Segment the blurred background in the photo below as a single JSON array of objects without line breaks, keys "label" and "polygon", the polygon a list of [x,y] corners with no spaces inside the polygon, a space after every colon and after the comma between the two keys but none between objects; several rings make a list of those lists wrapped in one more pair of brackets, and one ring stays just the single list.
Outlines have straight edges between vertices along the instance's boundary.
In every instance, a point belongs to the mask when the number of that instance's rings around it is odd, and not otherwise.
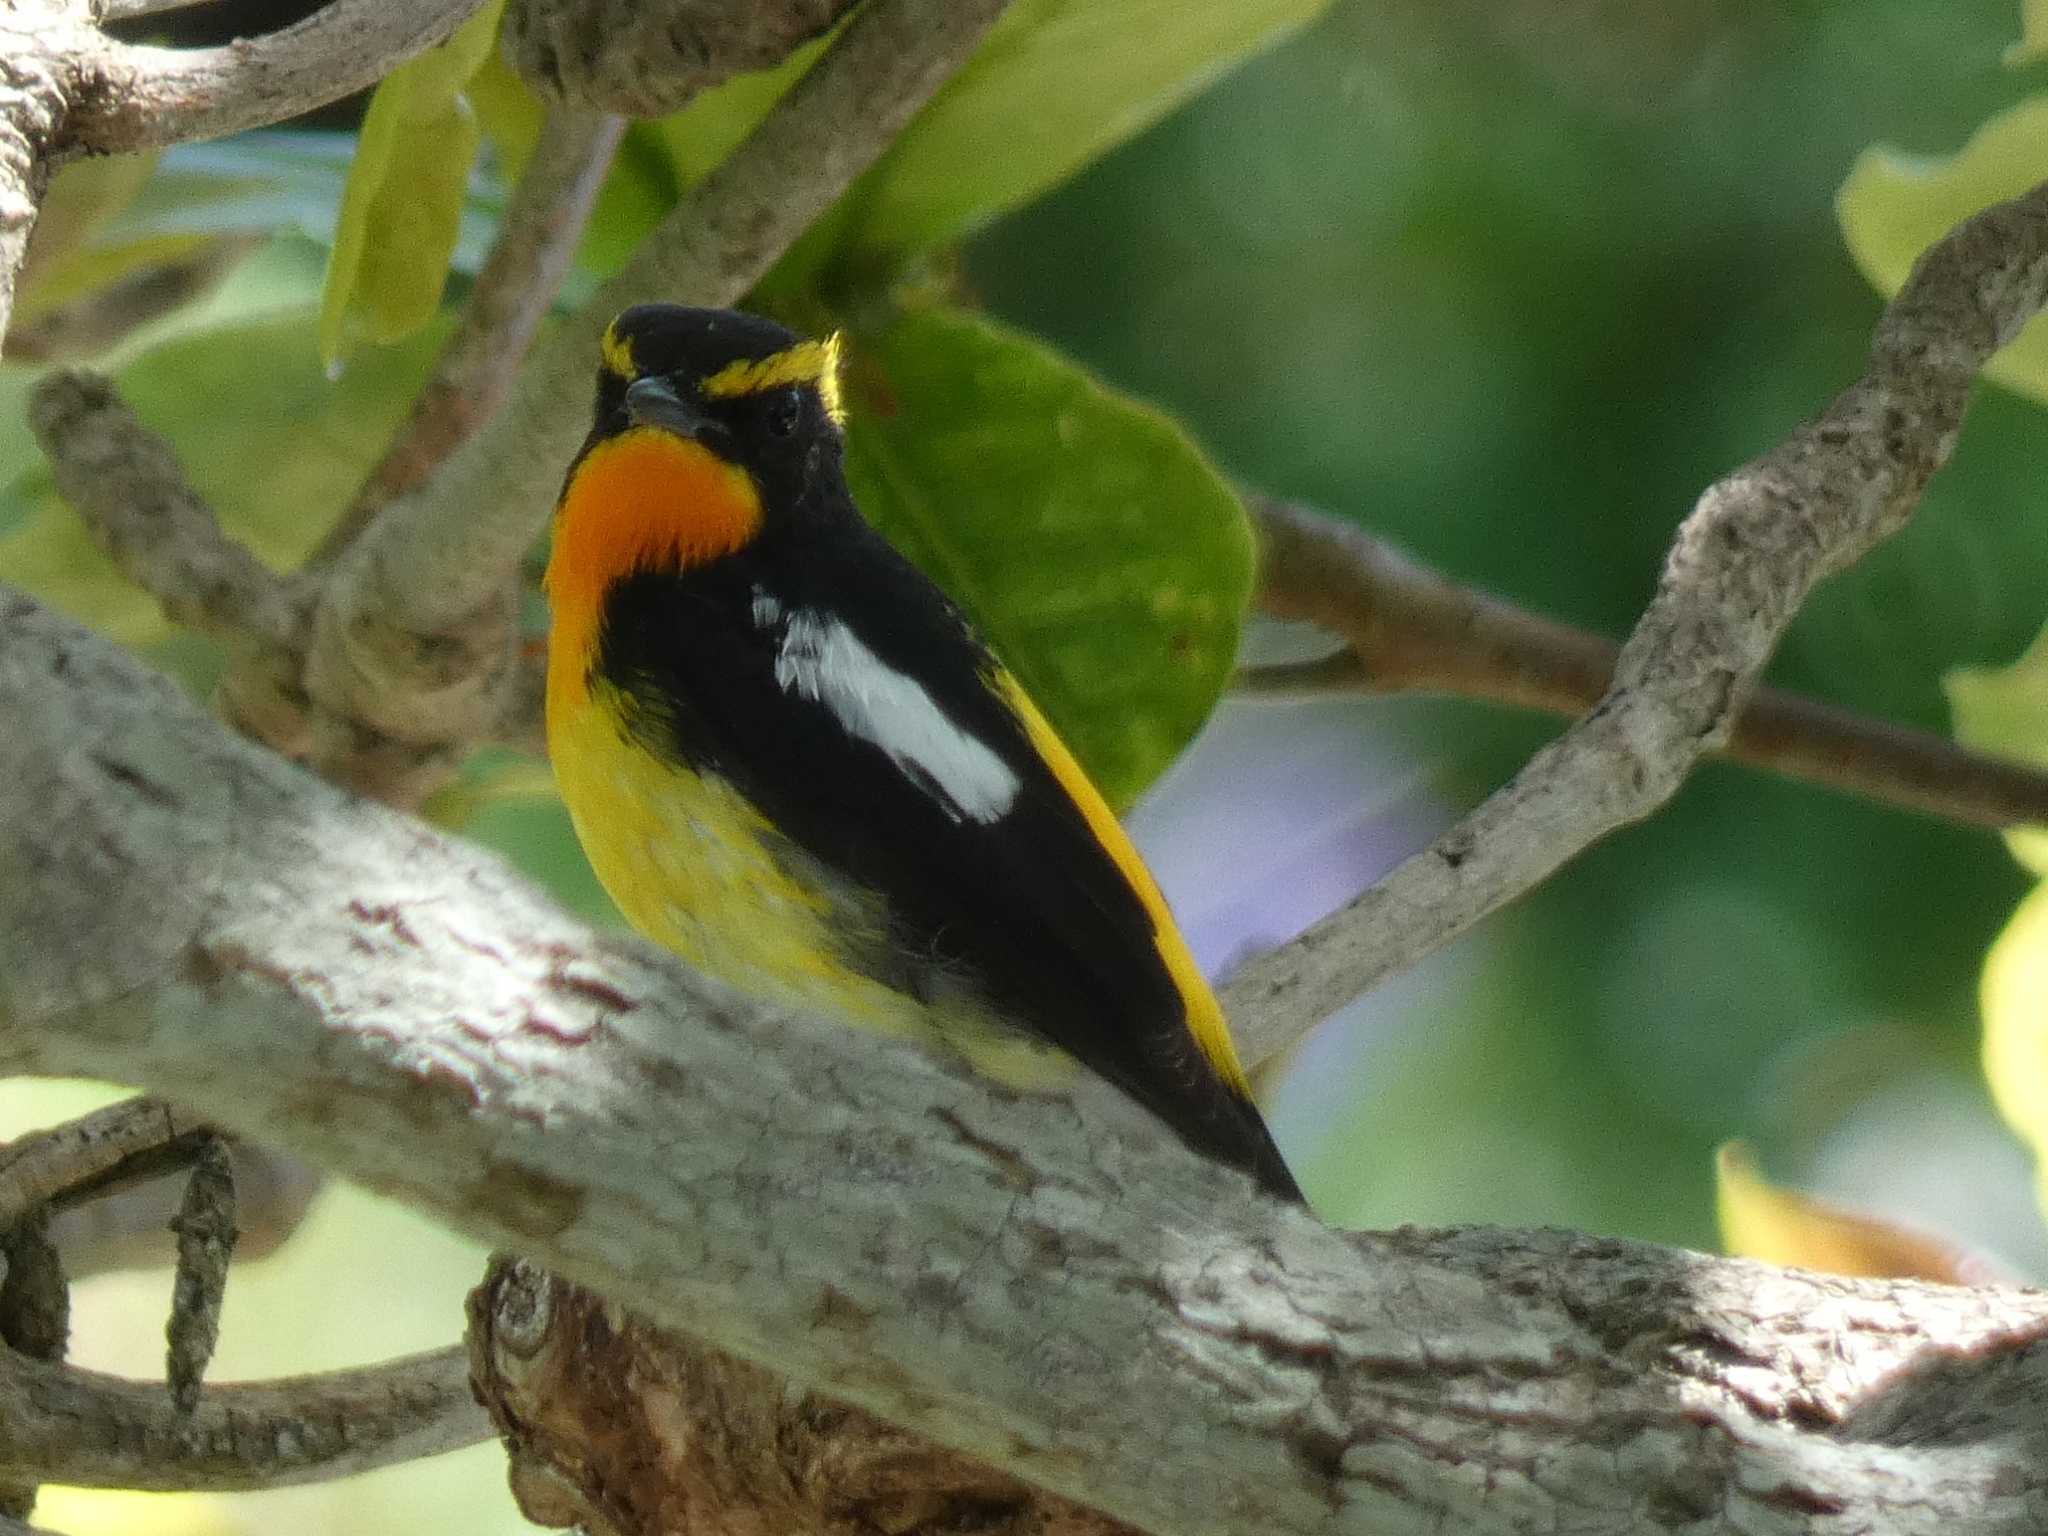
[{"label": "blurred background", "polygon": [[[1704,485],[1781,436],[1857,373],[1880,302],[1843,252],[1832,196],[1867,144],[1944,154],[2039,79],[1999,67],[2020,23],[2012,0],[1866,0],[1857,6],[1732,0],[1339,0],[1323,18],[969,246],[964,278],[979,303],[1181,418],[1232,477],[1360,521],[1453,576],[1618,638],[1651,592],[1666,539]],[[1663,815],[1588,854],[1522,904],[1331,1022],[1272,1077],[1275,1130],[1323,1214],[1342,1224],[1489,1222],[1554,1225],[1712,1248],[1714,1146],[1742,1136],[1779,1179],[1949,1230],[2044,1280],[2048,1251],[2026,1156],[1993,1116],[1977,1064],[1979,967],[2027,882],[1997,839],[1710,763]],[[1354,893],[1512,773],[1554,723],[1479,705],[1407,699],[1282,707],[1230,703],[1135,815],[1137,833],[1212,970],[1278,941]],[[2015,657],[2048,615],[2048,522],[2036,509],[2048,422],[2037,407],[1982,388],[1959,451],[1906,534],[1816,594],[1772,669],[1773,682],[1885,718],[1946,730],[1942,672]],[[305,1237],[230,1289],[225,1373],[336,1364],[452,1339],[478,1255],[362,1195],[325,1194]],[[428,1468],[378,1475],[340,1503],[322,1489],[251,1500],[45,1500],[55,1527],[250,1532],[290,1517],[302,1531],[518,1529],[488,1447]],[[164,1281],[126,1276],[91,1286],[79,1328],[86,1363],[152,1369]],[[473,830],[558,882],[578,879],[560,816],[543,802],[486,807]],[[52,1090],[14,1086],[15,1117],[54,1118]],[[310,1341],[281,1367],[279,1337]]]}]

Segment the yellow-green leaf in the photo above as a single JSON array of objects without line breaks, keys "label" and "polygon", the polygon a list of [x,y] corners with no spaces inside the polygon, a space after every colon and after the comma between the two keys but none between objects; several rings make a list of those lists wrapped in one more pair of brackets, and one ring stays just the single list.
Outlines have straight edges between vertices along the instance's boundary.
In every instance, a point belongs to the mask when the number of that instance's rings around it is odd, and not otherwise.
[{"label": "yellow-green leaf", "polygon": [[55,174],[39,207],[18,281],[13,318],[18,323],[65,302],[79,290],[53,291],[53,281],[104,225],[134,200],[156,165],[157,154],[151,153],[106,156],[72,161]]},{"label": "yellow-green leaf", "polygon": [[1160,413],[1112,391],[1042,344],[966,313],[935,308],[914,311],[857,340],[848,382],[848,475],[864,513],[973,616],[1114,805],[1126,806],[1174,759],[1210,713],[1230,673],[1252,585],[1252,541],[1240,502],[1179,427]]},{"label": "yellow-green leaf", "polygon": [[1716,1154],[1717,1206],[1724,1247],[1731,1255],[1841,1275],[1886,1278],[1913,1278],[1958,1284],[1987,1283],[1998,1277],[1989,1261],[1952,1242],[1889,1219],[1847,1209],[1765,1180],[1746,1144],[1729,1141]]},{"label": "yellow-green leaf", "polygon": [[796,49],[775,68],[738,75],[698,94],[680,112],[643,124],[644,130],[667,154],[679,189],[687,189],[725,159],[798,79],[806,73],[836,34],[836,28]]},{"label": "yellow-green leaf", "polygon": [[950,243],[990,218],[1037,196],[1113,146],[1142,130],[1245,56],[1321,13],[1328,0],[1015,0],[967,66],[926,106],[849,196],[851,219],[840,238],[865,257]]},{"label": "yellow-green leaf", "polygon": [[[2048,631],[2044,631],[2018,660],[2006,667],[1963,667],[1950,670],[1943,679],[1956,739],[1978,751],[2048,768]],[[2026,827],[2009,830],[2005,837],[2014,856],[2035,873],[2048,877],[2048,828]]]},{"label": "yellow-green leaf", "polygon": [[480,145],[481,129],[463,91],[489,55],[496,36],[501,4],[489,4],[443,43],[401,66],[379,85],[363,120],[331,253],[319,321],[319,348],[324,362],[336,364],[359,342],[389,344],[421,328],[435,313],[457,241],[470,172]]},{"label": "yellow-green leaf", "polygon": [[1986,1077],[1999,1111],[2033,1150],[2037,1161],[2037,1185],[2044,1210],[2048,1210],[2048,885],[2042,885],[2023,900],[1988,954],[1981,984],[1981,1006],[1984,1022],[1983,1057]]},{"label": "yellow-green leaf", "polygon": [[2048,56],[2048,0],[2022,0],[2022,35],[2020,40],[2007,48],[2001,61],[2009,68],[2021,67]]},{"label": "yellow-green leaf", "polygon": [[[297,564],[309,551],[384,447],[429,369],[444,326],[367,356],[338,381],[329,380],[304,342],[313,311],[304,307],[216,328],[185,333],[145,351],[115,372],[120,391],[148,427],[169,437],[197,488],[217,510],[226,529],[281,569]],[[139,646],[166,640],[169,628],[154,604],[121,576],[88,539],[78,518],[59,500],[46,468],[37,462],[0,492],[0,564],[10,580],[126,643]]]},{"label": "yellow-green leaf", "polygon": [[[1837,213],[1850,254],[1870,281],[1887,297],[1898,290],[1921,251],[1963,219],[1993,203],[2018,195],[2048,177],[2048,96],[2033,96],[1991,119],[1955,155],[1944,157],[1913,156],[1881,145],[1863,152],[1837,196]],[[1986,375],[2037,400],[2048,403],[2048,327],[2039,316],[1987,364]]]}]

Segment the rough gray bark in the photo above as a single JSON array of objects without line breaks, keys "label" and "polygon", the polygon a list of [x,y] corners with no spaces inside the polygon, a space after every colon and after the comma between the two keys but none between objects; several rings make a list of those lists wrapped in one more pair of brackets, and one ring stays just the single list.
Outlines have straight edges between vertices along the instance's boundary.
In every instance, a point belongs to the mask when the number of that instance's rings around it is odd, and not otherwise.
[{"label": "rough gray bark", "polygon": [[272,1139],[596,1288],[620,1304],[1146,1529],[1180,1533],[1469,1531],[2038,1532],[2048,1520],[2048,1297],[2023,1291],[1841,1281],[1569,1234],[1489,1231],[1343,1234],[1257,1198],[1245,1179],[1197,1159],[1112,1093],[1018,1096],[907,1047],[741,1001],[634,943],[604,938],[554,909],[494,861],[396,813],[350,798],[225,731],[111,645],[13,595],[0,606],[0,959],[0,1066],[136,1080],[244,1132]]}]

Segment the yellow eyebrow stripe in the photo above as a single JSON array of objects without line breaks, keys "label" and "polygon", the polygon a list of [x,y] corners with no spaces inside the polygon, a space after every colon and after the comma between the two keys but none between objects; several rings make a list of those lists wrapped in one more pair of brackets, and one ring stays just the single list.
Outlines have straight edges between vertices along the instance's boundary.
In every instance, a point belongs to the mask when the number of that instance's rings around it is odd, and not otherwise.
[{"label": "yellow eyebrow stripe", "polygon": [[806,340],[762,359],[736,361],[705,378],[700,387],[704,396],[712,399],[745,396],[788,385],[811,385],[817,388],[830,417],[836,422],[844,421],[839,379],[840,339],[836,333],[823,340]]},{"label": "yellow eyebrow stripe", "polygon": [[635,376],[636,370],[630,341],[618,333],[617,325],[608,326],[601,343],[601,354],[604,367],[610,372],[624,379],[630,380]]}]

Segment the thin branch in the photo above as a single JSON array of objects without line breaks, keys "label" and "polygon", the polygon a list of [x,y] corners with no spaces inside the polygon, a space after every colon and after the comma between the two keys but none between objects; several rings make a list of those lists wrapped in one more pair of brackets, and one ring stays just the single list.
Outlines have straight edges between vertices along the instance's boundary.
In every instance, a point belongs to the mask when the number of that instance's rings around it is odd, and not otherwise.
[{"label": "thin branch", "polygon": [[52,1128],[20,1138],[0,1152],[0,1229],[8,1228],[28,1214],[67,1196],[101,1191],[118,1176],[134,1173],[139,1162],[149,1177],[161,1172],[165,1155],[209,1133],[207,1125],[167,1104],[148,1098],[130,1098]]},{"label": "thin branch", "polygon": [[743,999],[640,943],[600,934],[550,904],[494,859],[376,803],[345,795],[227,731],[113,645],[19,596],[0,599],[0,892],[0,1065],[135,1080],[568,1276],[612,1301],[1144,1529],[1198,1535],[1555,1531],[1560,1507],[1586,1534],[1724,1525],[1758,1536],[1879,1529],[1905,1536],[2038,1532],[2048,1515],[2048,1295],[1843,1280],[1551,1232],[1338,1233],[1195,1155],[1103,1083],[1023,1095],[908,1045]]},{"label": "thin branch", "polygon": [[[1449,581],[1363,530],[1304,507],[1254,497],[1249,504],[1263,544],[1261,605],[1279,617],[1311,620],[1347,640],[1345,650],[1311,662],[1251,669],[1239,679],[1239,691],[1268,696],[1434,692],[1576,716],[1594,707],[1610,684],[1620,646]],[[1948,738],[1770,688],[1757,688],[1718,751],[1732,758],[1882,803],[1992,829],[2048,821],[2048,772],[1970,751]]]},{"label": "thin branch", "polygon": [[304,606],[289,583],[222,530],[215,513],[186,478],[169,443],[143,427],[107,379],[86,371],[54,371],[36,386],[29,420],[51,465],[57,487],[76,510],[96,542],[132,582],[156,599],[174,622],[223,639],[277,647],[294,647],[303,628]]},{"label": "thin branch", "polygon": [[189,1415],[196,1407],[204,1375],[218,1342],[219,1322],[230,1264],[237,1243],[236,1190],[226,1142],[209,1136],[200,1148],[178,1211],[171,1224],[178,1243],[171,1310],[166,1329],[166,1377],[172,1399],[180,1411]]},{"label": "thin branch", "polygon": [[211,0],[90,0],[92,13],[100,22],[117,22],[138,19],[174,10],[194,8]]},{"label": "thin branch", "polygon": [[569,267],[625,124],[618,118],[556,107],[546,115],[532,155],[513,192],[490,253],[477,275],[456,328],[395,438],[351,505],[331,529],[309,563],[317,569],[337,557],[394,497],[416,490],[498,408]]},{"label": "thin branch", "polygon": [[307,681],[315,700],[335,718],[362,722],[401,741],[471,745],[496,727],[505,705],[513,647],[510,587],[520,559],[546,522],[564,468],[581,437],[599,336],[613,313],[631,303],[660,297],[713,305],[735,302],[893,139],[904,124],[965,60],[1003,8],[1004,0],[872,0],[730,157],[690,190],[633,259],[582,311],[539,340],[505,407],[455,453],[428,487],[393,504],[336,569],[319,615]]},{"label": "thin branch", "polygon": [[1722,744],[1772,650],[1812,587],[1904,525],[1928,479],[1953,451],[1975,371],[2039,309],[2048,290],[2048,186],[1968,219],[1925,254],[1879,323],[1869,369],[1816,420],[1799,428],[1780,446],[1709,488],[1678,532],[1657,592],[1622,651],[1612,685],[1597,706],[1463,821],[1340,911],[1280,948],[1245,964],[1229,982],[1224,1000],[1253,1058],[1270,1054],[1367,989],[1458,936],[1489,913],[1519,896],[1594,841],[1655,811],[1677,788],[1700,755]]},{"label": "thin branch", "polygon": [[442,41],[482,6],[483,0],[332,0],[313,14],[275,32],[213,48],[171,49],[102,40],[90,58],[69,65],[79,82],[63,125],[62,148],[97,153],[125,152],[229,135],[297,116],[374,85],[397,66]]},{"label": "thin branch", "polygon": [[189,1414],[174,1404],[161,1385],[0,1354],[0,1477],[33,1477],[65,1485],[160,1491],[242,1491],[323,1481],[461,1448],[490,1437],[490,1423],[470,1392],[466,1351],[457,1347],[353,1370],[260,1382],[210,1385]]},{"label": "thin branch", "polygon": [[67,0],[18,0],[0,8],[0,345],[8,334],[14,293],[49,174],[52,149],[67,107],[68,63],[81,48],[97,44],[97,36]]}]

